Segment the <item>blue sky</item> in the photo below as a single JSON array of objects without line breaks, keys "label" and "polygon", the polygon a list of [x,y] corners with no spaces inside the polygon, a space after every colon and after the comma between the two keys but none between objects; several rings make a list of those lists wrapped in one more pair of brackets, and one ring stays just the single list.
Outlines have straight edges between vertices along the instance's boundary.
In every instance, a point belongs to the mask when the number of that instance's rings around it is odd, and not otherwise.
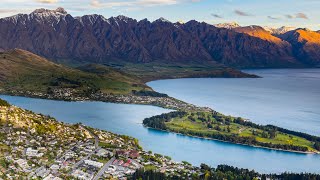
[{"label": "blue sky", "polygon": [[204,21],[211,24],[230,22],[234,21],[242,25],[256,25],[276,27],[284,26],[304,27],[316,30],[320,30],[320,0],[270,0],[266,1],[260,0],[1,0],[0,17],[4,17],[20,13],[29,13],[38,8],[45,8],[54,9],[58,7],[63,7],[74,16],[80,16],[86,14],[100,14],[106,17],[121,15],[128,16],[139,20],[146,18],[152,21],[161,17],[163,17],[173,22],[180,21],[185,22],[194,19],[198,21]]}]

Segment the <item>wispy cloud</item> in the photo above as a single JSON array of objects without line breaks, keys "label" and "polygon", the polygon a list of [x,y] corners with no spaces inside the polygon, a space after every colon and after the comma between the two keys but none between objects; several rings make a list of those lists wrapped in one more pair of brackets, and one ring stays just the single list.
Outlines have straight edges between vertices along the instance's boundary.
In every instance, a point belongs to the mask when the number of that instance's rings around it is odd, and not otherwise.
[{"label": "wispy cloud", "polygon": [[252,14],[239,10],[234,10],[234,12],[236,15],[243,16],[254,16]]},{"label": "wispy cloud", "polygon": [[221,15],[215,14],[213,13],[210,15],[216,18],[221,18],[219,19],[223,18]]},{"label": "wispy cloud", "polygon": [[0,9],[0,14],[10,13],[14,13],[18,12],[18,10],[14,9]]},{"label": "wispy cloud", "polygon": [[297,13],[296,16],[296,18],[307,19],[309,19],[307,15],[303,13]]},{"label": "wispy cloud", "polygon": [[304,13],[300,13],[302,12],[298,13],[294,15],[289,15],[291,14],[284,15],[286,18],[291,19],[295,19],[293,18],[300,19],[309,19],[307,15]]},{"label": "wispy cloud", "polygon": [[267,16],[268,19],[275,20],[279,20],[281,18],[271,16]]},{"label": "wispy cloud", "polygon": [[130,7],[134,6],[141,7],[160,6],[163,5],[173,5],[185,2],[199,2],[202,0],[130,0],[118,1],[114,0],[105,2],[103,2],[99,0],[91,0],[91,1],[90,5],[93,7],[100,8],[104,8],[123,7]]},{"label": "wispy cloud", "polygon": [[284,15],[285,17],[289,19],[293,19],[295,17],[289,14],[286,15]]},{"label": "wispy cloud", "polygon": [[56,3],[59,1],[57,0],[36,0],[36,2],[50,4]]}]

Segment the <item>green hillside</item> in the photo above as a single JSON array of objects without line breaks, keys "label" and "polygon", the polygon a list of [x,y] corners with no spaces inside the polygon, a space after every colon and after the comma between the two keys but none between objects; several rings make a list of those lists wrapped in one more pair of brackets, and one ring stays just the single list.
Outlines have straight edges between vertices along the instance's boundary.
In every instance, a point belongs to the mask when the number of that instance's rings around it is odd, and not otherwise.
[{"label": "green hillside", "polygon": [[74,93],[79,94],[83,94],[100,91],[104,93],[122,94],[126,94],[130,93],[134,90],[150,89],[137,78],[113,69],[101,66],[91,65],[82,68],[88,72],[86,72],[61,65],[56,64],[41,57],[27,51],[19,49],[12,50],[0,53],[0,90],[5,93],[12,92],[25,92],[27,91],[39,93],[51,93],[56,90],[61,89],[68,89]]},{"label": "green hillside", "polygon": [[140,78],[144,82],[155,80],[164,79],[189,78],[257,78],[258,76],[245,73],[239,70],[227,67],[213,62],[209,63],[203,64],[197,62],[189,63],[174,63],[168,64],[158,61],[160,62],[142,63],[135,63],[121,62],[111,63],[107,64],[107,65],[120,70],[136,76]]}]

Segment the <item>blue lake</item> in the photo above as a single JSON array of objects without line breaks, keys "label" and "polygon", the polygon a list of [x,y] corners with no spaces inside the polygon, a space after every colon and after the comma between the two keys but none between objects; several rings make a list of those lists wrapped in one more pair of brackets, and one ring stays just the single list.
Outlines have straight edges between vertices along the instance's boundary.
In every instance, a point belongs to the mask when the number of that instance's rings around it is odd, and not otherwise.
[{"label": "blue lake", "polygon": [[[196,138],[148,129],[143,127],[141,123],[144,118],[170,111],[168,110],[151,106],[118,104],[98,102],[68,102],[9,96],[0,95],[0,98],[4,99],[15,105],[31,110],[38,113],[47,114],[67,123],[74,123],[81,122],[87,125],[121,134],[125,134],[138,138],[144,149],[170,156],[175,160],[180,161],[185,160],[195,165],[205,163],[214,166],[221,164],[225,164],[252,169],[264,173],[289,171],[294,172],[311,172],[320,173],[320,155],[304,154],[285,152],[252,147]],[[266,77],[261,79],[186,79],[155,81],[149,83],[155,90],[166,93],[177,98],[199,105],[206,105],[225,113],[244,117],[259,123],[270,123],[319,135],[319,101],[319,83],[314,85],[312,81],[319,81],[319,70],[260,70],[251,72]],[[287,85],[280,79],[284,76],[290,79]],[[292,101],[292,96],[298,99]],[[286,104],[283,99],[289,99]],[[285,108],[280,111],[277,107]],[[285,86],[292,87],[292,89],[285,88]],[[271,120],[265,116],[273,117]],[[254,107],[254,100],[257,104]],[[278,85],[278,81],[283,82]],[[268,102],[260,102],[266,100]]]},{"label": "blue lake", "polygon": [[228,115],[238,116],[249,119],[254,122],[261,124],[271,124],[290,129],[304,132],[315,135],[320,136],[320,69],[276,69],[274,70],[247,70],[246,72],[258,75],[264,78],[237,79],[215,78],[183,79],[165,80],[161,80],[148,83],[154,90],[164,93],[181,100],[201,106],[207,106]]}]

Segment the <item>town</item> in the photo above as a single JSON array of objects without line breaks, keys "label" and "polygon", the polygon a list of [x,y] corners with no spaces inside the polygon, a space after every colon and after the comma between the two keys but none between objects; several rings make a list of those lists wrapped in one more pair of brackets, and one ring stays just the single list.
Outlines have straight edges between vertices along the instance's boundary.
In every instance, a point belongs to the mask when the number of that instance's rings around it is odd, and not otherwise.
[{"label": "town", "polygon": [[67,88],[57,88],[51,90],[51,93],[47,93],[26,91],[15,91],[17,90],[9,91],[5,91],[4,89],[0,89],[0,93],[4,94],[24,96],[31,97],[60,100],[71,101],[90,101],[90,100],[116,103],[133,104],[139,104],[159,106],[159,107],[176,110],[192,111],[196,111],[213,112],[212,108],[206,107],[201,107],[167,96],[149,96],[145,95],[123,94],[109,94],[98,92],[87,94],[88,95],[80,94],[75,89]]},{"label": "town", "polygon": [[0,105],[0,112],[1,131],[0,136],[0,178],[5,179],[16,179],[20,178],[53,180],[66,179],[110,179],[114,178],[119,179],[127,179],[139,169],[153,170],[157,170],[169,176],[177,176],[190,177],[195,174],[200,174],[200,168],[194,167],[186,162],[175,162],[169,157],[143,150],[139,145],[138,140],[124,135],[119,135],[105,131],[91,128],[81,124],[66,124],[58,121],[51,117],[33,113],[33,112],[9,105]]}]

